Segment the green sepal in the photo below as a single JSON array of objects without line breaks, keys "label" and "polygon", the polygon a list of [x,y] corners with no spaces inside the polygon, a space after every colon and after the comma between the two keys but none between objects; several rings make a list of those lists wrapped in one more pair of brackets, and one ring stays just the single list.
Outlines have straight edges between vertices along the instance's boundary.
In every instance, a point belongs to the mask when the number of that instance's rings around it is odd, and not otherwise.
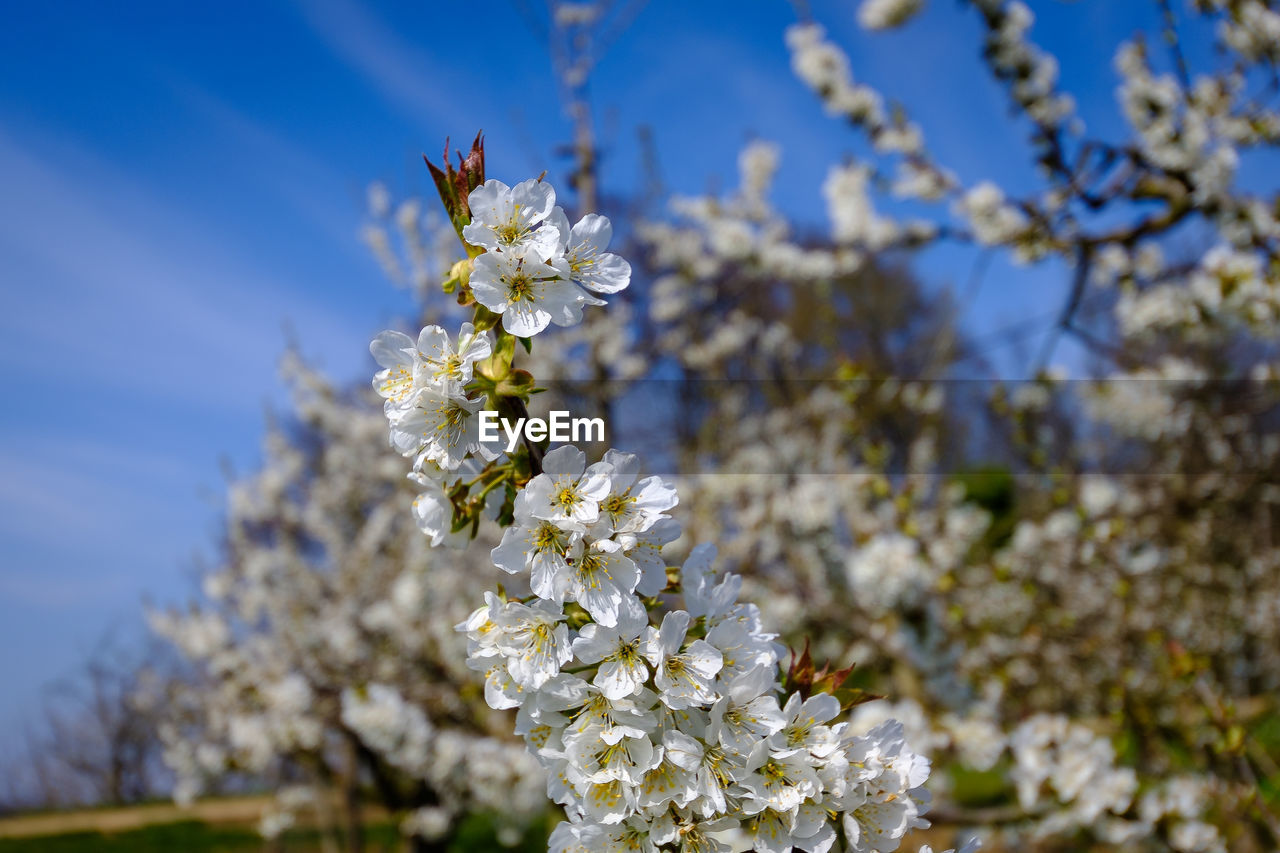
[{"label": "green sepal", "polygon": [[455,511],[453,522],[451,526],[451,532],[456,533],[466,528],[473,523],[468,512],[461,512]]},{"label": "green sepal", "polygon": [[511,370],[498,384],[497,392],[500,396],[516,398],[527,402],[534,386],[535,379],[529,372],[521,369]]},{"label": "green sepal", "polygon": [[500,314],[496,314],[483,306],[477,304],[472,321],[475,332],[478,333],[492,329],[497,326],[501,316]]},{"label": "green sepal", "polygon": [[513,362],[515,354],[515,338],[509,333],[504,330],[500,330],[496,336],[496,343],[494,349],[494,354],[501,354],[505,359],[508,364]]},{"label": "green sepal", "polygon": [[447,294],[457,293],[470,296],[469,280],[473,267],[472,258],[468,257],[454,263],[442,285],[443,292]]},{"label": "green sepal", "polygon": [[511,461],[512,477],[511,488],[521,488],[533,475],[531,461],[527,449],[521,446]]},{"label": "green sepal", "polygon": [[[495,383],[499,383],[508,377],[514,357],[514,339],[508,332],[498,330],[496,343],[489,358],[476,364],[476,369]],[[494,389],[485,389],[487,392]],[[499,390],[499,394],[504,393]]]},{"label": "green sepal", "polygon": [[513,485],[509,481],[505,486],[504,501],[499,512],[497,523],[500,527],[508,527],[514,524],[514,502],[517,493]]},{"label": "green sepal", "polygon": [[485,373],[488,360],[476,363],[472,381],[464,386],[464,390],[469,394],[483,394],[490,398],[488,408],[497,408],[493,404],[497,390],[497,382]]},{"label": "green sepal", "polygon": [[568,626],[572,630],[577,630],[589,623],[593,621],[589,613],[576,602],[567,602],[565,605],[565,620]]}]

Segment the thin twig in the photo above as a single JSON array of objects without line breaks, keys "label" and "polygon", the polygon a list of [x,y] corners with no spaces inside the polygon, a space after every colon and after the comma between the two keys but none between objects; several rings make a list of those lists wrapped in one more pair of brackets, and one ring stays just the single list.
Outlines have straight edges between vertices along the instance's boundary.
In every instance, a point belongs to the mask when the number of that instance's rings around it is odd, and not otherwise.
[{"label": "thin twig", "polygon": [[1092,246],[1088,243],[1081,243],[1077,250],[1076,267],[1069,297],[1057,322],[1051,330],[1039,357],[1033,375],[1038,375],[1047,368],[1062,334],[1072,328],[1074,319],[1080,305],[1088,281],[1088,277],[1092,264]]},{"label": "thin twig", "polygon": [[1177,74],[1184,91],[1191,91],[1191,80],[1188,63],[1182,50],[1177,28],[1177,21],[1169,0],[1156,0],[1162,13],[1164,24],[1164,38],[1169,47],[1173,57]]}]

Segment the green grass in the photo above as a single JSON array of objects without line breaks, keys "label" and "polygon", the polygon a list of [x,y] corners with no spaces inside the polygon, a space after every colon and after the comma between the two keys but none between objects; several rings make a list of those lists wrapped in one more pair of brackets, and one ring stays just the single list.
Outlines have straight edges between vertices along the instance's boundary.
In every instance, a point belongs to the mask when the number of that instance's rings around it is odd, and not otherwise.
[{"label": "green grass", "polygon": [[[0,839],[0,853],[238,853],[264,850],[264,841],[252,828],[214,825],[196,820],[189,820],[112,833],[90,831],[14,839]],[[472,815],[464,819],[447,850],[453,853],[543,853],[550,824],[534,826],[515,848],[506,847],[498,843],[494,821],[490,815]],[[370,853],[398,853],[405,847],[394,823],[381,823],[365,827],[366,850]],[[320,848],[320,833],[310,829],[294,829],[281,836],[283,853],[316,853]]]},{"label": "green grass", "polygon": [[0,853],[127,853],[160,853],[164,851],[189,851],[193,853],[258,850],[262,848],[262,839],[250,831],[215,827],[199,821],[186,821],[109,834],[98,832],[79,832],[60,835],[15,839],[0,839]]},{"label": "green grass", "polygon": [[516,847],[505,847],[498,842],[493,818],[482,814],[472,814],[463,820],[449,846],[449,853],[522,853],[545,853],[547,846],[547,838],[557,819],[550,815],[542,825],[535,824]]},{"label": "green grass", "polygon": [[[263,839],[251,829],[215,826],[199,821],[182,821],[115,833],[83,832],[15,839],[0,839],[0,853],[179,853],[238,853],[242,851],[261,851],[264,847]],[[366,828],[366,837],[369,851],[399,851],[401,842],[394,826],[387,824]],[[311,853],[319,849],[319,833],[314,830],[296,830],[284,834],[282,848],[287,853]]]},{"label": "green grass", "polygon": [[990,770],[981,771],[955,764],[947,768],[952,784],[952,793],[958,805],[969,808],[974,808],[1004,804],[1012,799],[1012,792],[1006,784],[1007,770],[1007,761]]}]

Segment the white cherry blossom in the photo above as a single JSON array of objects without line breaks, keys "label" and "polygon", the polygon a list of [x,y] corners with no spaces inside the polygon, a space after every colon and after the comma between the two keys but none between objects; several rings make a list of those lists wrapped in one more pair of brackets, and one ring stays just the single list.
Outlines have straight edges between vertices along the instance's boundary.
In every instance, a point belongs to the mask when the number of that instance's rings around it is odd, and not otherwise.
[{"label": "white cherry blossom", "polygon": [[569,265],[571,281],[596,293],[611,294],[626,289],[630,282],[631,270],[630,264],[619,256],[605,251],[612,237],[612,226],[608,218],[598,214],[588,214],[570,229],[568,219],[558,206],[550,217],[550,222],[557,228],[564,251],[563,255]]},{"label": "white cherry blossom", "polygon": [[547,222],[555,206],[555,192],[550,184],[530,179],[511,187],[498,180],[490,179],[469,194],[468,199],[472,220],[463,230],[463,236],[470,244],[519,258],[530,256],[536,260],[545,260],[560,253],[560,236],[558,230]]},{"label": "white cherry blossom", "polygon": [[501,315],[503,328],[508,332],[519,337],[530,337],[544,330],[553,323],[559,326],[570,326],[581,322],[583,305],[598,302],[572,283],[567,261],[557,257],[546,263],[530,257],[522,258],[511,254],[488,252],[475,259],[470,285],[476,300],[490,311]]}]

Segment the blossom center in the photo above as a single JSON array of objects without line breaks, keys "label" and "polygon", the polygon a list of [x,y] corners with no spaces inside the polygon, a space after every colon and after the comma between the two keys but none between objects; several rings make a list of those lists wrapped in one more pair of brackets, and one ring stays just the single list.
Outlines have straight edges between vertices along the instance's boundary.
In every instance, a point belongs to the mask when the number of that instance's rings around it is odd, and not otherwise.
[{"label": "blossom center", "polygon": [[605,512],[612,517],[616,518],[628,512],[630,506],[635,503],[636,499],[628,494],[612,494],[603,502],[602,507]]},{"label": "blossom center", "polygon": [[555,496],[553,503],[565,513],[570,513],[577,504],[581,502],[581,497],[572,486],[565,486],[560,489]]},{"label": "blossom center", "polygon": [[559,531],[554,525],[548,522],[543,522],[535,529],[532,539],[535,550],[539,552],[554,551],[559,552],[563,550],[561,546]]},{"label": "blossom center", "polygon": [[590,589],[597,589],[601,587],[601,577],[612,580],[605,561],[598,555],[589,553],[583,555],[578,564],[578,576],[583,585]]},{"label": "blossom center", "polygon": [[533,297],[534,279],[526,272],[521,270],[512,274],[507,280],[509,299],[514,302],[525,301],[532,301]]},{"label": "blossom center", "polygon": [[413,378],[410,371],[402,366],[389,369],[387,378],[380,387],[381,392],[395,402],[401,402],[413,389]]}]

